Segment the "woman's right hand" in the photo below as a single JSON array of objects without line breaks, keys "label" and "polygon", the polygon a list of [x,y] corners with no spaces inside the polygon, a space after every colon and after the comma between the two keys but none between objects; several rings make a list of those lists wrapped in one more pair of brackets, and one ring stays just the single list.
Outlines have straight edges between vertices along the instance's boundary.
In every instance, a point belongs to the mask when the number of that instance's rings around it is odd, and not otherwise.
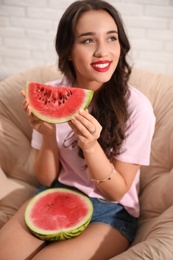
[{"label": "woman's right hand", "polygon": [[[41,120],[35,116],[32,112],[27,99],[25,98],[23,102],[23,107],[24,111],[26,114],[28,118],[28,120],[33,129],[37,130],[40,134],[47,136],[51,136],[51,135],[55,134],[55,124],[48,123],[42,120]],[[25,97],[24,91],[22,91],[21,94]]]}]

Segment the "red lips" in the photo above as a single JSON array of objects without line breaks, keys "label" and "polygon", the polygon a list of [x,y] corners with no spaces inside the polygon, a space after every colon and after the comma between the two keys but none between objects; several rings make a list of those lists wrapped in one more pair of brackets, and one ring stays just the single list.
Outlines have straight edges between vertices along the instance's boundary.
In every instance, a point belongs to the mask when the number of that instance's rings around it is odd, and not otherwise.
[{"label": "red lips", "polygon": [[99,72],[105,72],[109,70],[111,62],[110,60],[101,60],[103,61],[99,61],[92,63],[91,62],[91,66],[93,67],[93,69]]}]

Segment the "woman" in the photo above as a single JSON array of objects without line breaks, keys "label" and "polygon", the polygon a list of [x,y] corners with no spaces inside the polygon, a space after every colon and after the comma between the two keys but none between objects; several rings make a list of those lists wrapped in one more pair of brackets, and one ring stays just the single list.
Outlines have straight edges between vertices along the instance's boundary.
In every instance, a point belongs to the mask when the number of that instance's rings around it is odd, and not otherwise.
[{"label": "woman", "polygon": [[62,17],[58,27],[55,44],[57,53],[59,57],[59,68],[64,74],[63,80],[50,83],[56,85],[67,85],[71,87],[90,89],[94,91],[94,98],[88,110],[81,110],[67,123],[56,125],[46,123],[35,118],[32,113],[26,99],[23,105],[29,120],[33,128],[32,146],[36,149],[36,153],[34,165],[34,171],[39,181],[47,187],[66,187],[79,190],[87,195],[93,203],[94,211],[90,224],[81,235],[73,239],[47,244],[32,235],[25,225],[24,218],[25,204],[17,213],[3,228],[0,233],[0,249],[2,259],[14,260],[33,259],[50,259],[101,260],[108,259],[121,253],[127,249],[134,238],[139,214],[139,205],[138,196],[140,165],[149,165],[150,146],[154,130],[155,118],[150,104],[146,97],[128,84],[131,69],[127,61],[127,56],[130,46],[120,16],[113,6],[103,1],[97,0],[86,0],[75,2],[69,6]]}]

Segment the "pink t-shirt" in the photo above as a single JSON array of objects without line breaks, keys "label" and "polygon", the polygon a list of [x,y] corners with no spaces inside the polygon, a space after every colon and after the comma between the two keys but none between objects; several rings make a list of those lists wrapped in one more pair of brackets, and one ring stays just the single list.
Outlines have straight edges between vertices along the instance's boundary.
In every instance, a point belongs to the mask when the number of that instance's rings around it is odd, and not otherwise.
[{"label": "pink t-shirt", "polygon": [[[151,142],[154,130],[155,122],[155,118],[151,104],[145,96],[140,91],[130,86],[129,87],[130,94],[128,98],[128,110],[130,116],[126,124],[126,137],[122,145],[120,154],[115,158],[118,160],[130,163],[144,165],[149,165],[150,151]],[[91,177],[85,165],[85,160],[78,156],[78,150],[77,139],[74,133],[68,124],[68,123],[56,124],[56,133],[57,143],[59,150],[59,159],[62,165],[59,177],[58,178],[60,182],[70,186],[74,186],[86,194],[91,197],[104,198],[104,196],[91,179]],[[138,171],[130,189],[118,203],[122,204],[131,215],[138,217],[140,212],[138,199],[140,170]],[[40,149],[43,136],[34,130],[31,144],[33,148]],[[67,85],[66,82],[55,81],[50,83],[54,85]]]}]

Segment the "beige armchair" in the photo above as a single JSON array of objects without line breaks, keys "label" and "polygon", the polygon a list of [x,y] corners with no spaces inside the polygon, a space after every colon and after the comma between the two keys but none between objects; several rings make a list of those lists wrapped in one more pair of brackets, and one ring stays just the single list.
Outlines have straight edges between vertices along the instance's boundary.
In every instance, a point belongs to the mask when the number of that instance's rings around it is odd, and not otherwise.
[{"label": "beige armchair", "polygon": [[[141,189],[140,193],[141,213],[137,235],[134,242],[128,250],[119,256],[112,258],[112,260],[145,260],[149,259],[156,260],[173,260],[173,75],[160,74],[139,69],[134,69],[130,81],[131,84],[143,92],[149,99],[153,106],[156,117],[156,128],[152,144],[151,157],[151,163],[149,167],[142,167],[141,172]],[[23,72],[6,79],[0,83],[0,181],[0,228],[13,215],[23,202],[32,196],[39,184],[34,176],[32,167],[34,154],[30,144],[32,130],[22,109],[22,102],[23,98],[20,93],[27,81],[47,82],[56,79],[61,76],[57,71],[56,66],[40,66]],[[116,241],[111,242],[116,244]]]}]

